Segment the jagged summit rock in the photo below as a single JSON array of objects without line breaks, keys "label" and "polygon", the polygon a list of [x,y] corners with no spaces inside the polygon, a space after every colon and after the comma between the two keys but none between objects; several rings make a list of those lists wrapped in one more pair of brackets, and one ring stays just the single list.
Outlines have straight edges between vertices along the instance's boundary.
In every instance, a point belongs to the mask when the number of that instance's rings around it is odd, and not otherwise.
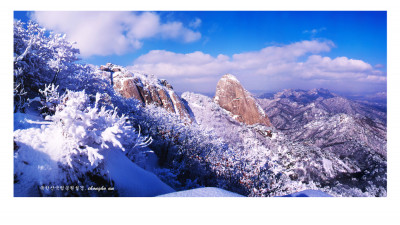
[{"label": "jagged summit rock", "polygon": [[213,101],[221,107],[229,112],[233,118],[239,122],[244,123],[248,125],[260,124],[265,126],[272,127],[272,125],[268,117],[263,110],[258,104],[248,91],[243,88],[239,81],[234,75],[230,74],[226,74],[221,78],[217,84],[216,93]]},{"label": "jagged summit rock", "polygon": [[161,80],[152,75],[148,75],[137,72],[132,72],[120,66],[108,63],[100,67],[101,74],[108,78],[116,91],[126,98],[135,98],[145,105],[154,104],[165,109],[170,112],[179,115],[182,119],[192,121],[192,119],[187,108],[178,95],[174,91],[172,86],[164,79]]}]

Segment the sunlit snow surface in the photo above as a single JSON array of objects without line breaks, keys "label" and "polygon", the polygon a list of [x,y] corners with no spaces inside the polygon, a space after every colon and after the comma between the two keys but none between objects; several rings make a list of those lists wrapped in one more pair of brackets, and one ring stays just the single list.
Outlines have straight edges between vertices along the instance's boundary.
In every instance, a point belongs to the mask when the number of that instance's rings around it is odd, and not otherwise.
[{"label": "sunlit snow surface", "polygon": [[161,181],[157,176],[150,172],[146,171],[138,166],[127,158],[121,151],[108,151],[104,154],[105,158],[105,168],[109,173],[110,178],[115,182],[115,189],[119,192],[120,196],[129,197],[144,197],[155,196],[161,194],[172,192],[174,191],[173,189]]},{"label": "sunlit snow surface", "polygon": [[281,196],[284,197],[334,197],[324,192],[317,190],[305,190],[303,191],[302,191],[294,193],[287,195]]},{"label": "sunlit snow surface", "polygon": [[182,191],[176,192],[171,193],[158,196],[159,197],[244,197],[246,196],[241,195],[228,191],[218,188],[212,187],[206,187],[202,188],[197,188],[195,189]]},{"label": "sunlit snow surface", "polygon": [[[219,188],[211,187],[205,187],[203,188],[197,188],[195,189],[176,192],[171,193],[158,196],[156,197],[246,197],[242,195],[241,195],[228,191]],[[296,192],[288,195],[280,196],[278,197],[334,197],[322,191],[316,190],[303,190],[305,191]]]},{"label": "sunlit snow surface", "polygon": [[[91,173],[96,169],[95,165],[89,167],[90,156],[89,152],[78,160],[80,167],[75,164],[73,168],[68,169],[71,163],[70,159],[76,154],[76,150],[70,147],[68,141],[63,134],[62,130],[37,116],[29,114],[17,113],[14,116],[14,140],[18,147],[14,154],[14,197],[29,197],[40,196],[43,194],[53,195],[50,193],[40,193],[39,188],[44,185],[52,185],[56,186],[68,184],[79,176],[84,176],[87,172]],[[104,178],[112,180],[116,191],[118,192],[119,196],[132,197],[150,197],[175,191],[163,182],[156,176],[152,173],[145,170],[138,166],[133,162],[117,147],[110,145],[110,148],[100,149],[98,153],[103,165],[96,168],[100,174],[104,174]]]}]

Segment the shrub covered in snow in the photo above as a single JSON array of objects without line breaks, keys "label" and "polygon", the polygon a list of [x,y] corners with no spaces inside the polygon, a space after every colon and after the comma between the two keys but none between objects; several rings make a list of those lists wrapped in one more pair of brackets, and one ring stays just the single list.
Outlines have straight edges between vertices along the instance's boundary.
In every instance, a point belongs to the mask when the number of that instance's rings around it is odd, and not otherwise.
[{"label": "shrub covered in snow", "polygon": [[26,103],[28,98],[36,97],[38,90],[43,88],[46,84],[62,84],[69,88],[78,86],[82,88],[81,82],[88,78],[87,76],[90,71],[90,66],[79,64],[78,60],[79,49],[75,48],[73,43],[69,42],[65,35],[49,32],[34,22],[30,21],[27,24],[20,21],[14,21],[14,80],[14,105],[15,111],[23,111],[25,105],[21,104],[24,100]]},{"label": "shrub covered in snow", "polygon": [[133,124],[142,128],[144,134],[151,136],[153,141],[149,147],[154,150],[159,159],[159,164],[163,169],[159,169],[155,171],[163,181],[169,184],[177,189],[182,190],[202,186],[215,186],[219,184],[216,180],[217,176],[211,169],[208,163],[204,162],[204,157],[211,156],[213,152],[226,151],[227,145],[223,142],[210,131],[201,128],[195,124],[187,125],[180,119],[178,115],[170,113],[163,108],[150,105],[138,111],[136,111],[132,119]]},{"label": "shrub covered in snow", "polygon": [[[69,91],[58,97],[54,92],[56,88],[42,92],[51,101],[46,103],[54,104],[54,115],[48,115],[41,128],[32,128],[15,131],[14,138],[17,146],[21,146],[15,153],[15,180],[26,181],[19,185],[17,181],[16,187],[23,185],[17,192],[24,188],[27,180],[33,185],[45,185],[56,184],[61,185],[70,184],[85,186],[98,182],[98,178],[105,183],[109,183],[112,179],[104,168],[104,157],[105,151],[124,151],[132,160],[145,161],[146,154],[140,154],[141,150],[148,151],[146,147],[152,140],[140,135],[129,123],[126,116],[118,116],[116,110],[108,110],[98,105],[102,95],[97,94],[93,104],[84,91],[77,92]],[[51,97],[45,93],[53,93]],[[43,162],[44,158],[50,158]],[[25,190],[32,190],[30,187]],[[46,194],[42,190],[41,194]]]}]

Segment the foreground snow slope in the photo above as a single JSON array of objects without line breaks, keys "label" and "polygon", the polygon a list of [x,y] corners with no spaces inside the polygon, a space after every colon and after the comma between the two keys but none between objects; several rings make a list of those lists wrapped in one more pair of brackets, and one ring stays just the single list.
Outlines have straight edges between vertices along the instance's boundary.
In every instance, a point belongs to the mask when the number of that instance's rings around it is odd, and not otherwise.
[{"label": "foreground snow slope", "polygon": [[113,151],[107,151],[103,154],[105,159],[105,168],[109,173],[110,178],[115,182],[115,188],[121,196],[130,197],[141,197],[154,196],[167,193],[174,192],[174,190],[170,187],[161,181],[157,176],[150,172],[146,171],[138,166],[127,158],[121,151],[111,150]]},{"label": "foreground snow slope", "polygon": [[182,191],[176,192],[171,193],[158,196],[156,197],[245,197],[245,196],[218,188],[212,187],[206,187],[202,188],[197,188],[195,189]]},{"label": "foreground snow slope", "polygon": [[[14,196],[28,197],[33,196],[105,196],[113,195],[122,196],[154,196],[175,191],[152,173],[144,170],[129,159],[125,153],[127,147],[132,150],[136,149],[127,143],[132,140],[136,143],[142,144],[139,139],[135,138],[137,134],[133,129],[125,125],[125,118],[116,116],[110,112],[89,107],[82,109],[85,93],[70,93],[66,98],[65,108],[57,112],[47,121],[36,115],[20,113],[16,113],[14,119]],[[112,193],[92,191],[90,187],[102,187],[102,186],[115,188]],[[62,190],[59,187],[66,187],[78,189],[74,191]],[[125,137],[121,135],[129,135]]]},{"label": "foreground snow slope", "polygon": [[[176,192],[171,193],[158,196],[156,197],[245,197],[245,196],[219,188],[211,187],[205,187],[203,188],[197,188],[195,189]],[[319,190],[314,190],[309,189],[282,196],[277,196],[280,197],[334,197],[324,192]]]},{"label": "foreground snow slope", "polygon": [[322,191],[318,190],[305,190],[303,191],[297,192],[290,194],[282,196],[283,197],[334,197]]}]

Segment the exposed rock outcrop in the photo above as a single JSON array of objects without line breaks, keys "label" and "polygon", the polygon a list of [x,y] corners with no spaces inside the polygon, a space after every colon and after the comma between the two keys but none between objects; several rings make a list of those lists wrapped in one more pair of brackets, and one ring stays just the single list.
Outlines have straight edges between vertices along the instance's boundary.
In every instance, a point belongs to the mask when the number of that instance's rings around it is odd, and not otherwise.
[{"label": "exposed rock outcrop", "polygon": [[147,75],[135,72],[134,73],[122,67],[107,63],[107,65],[99,67],[103,76],[107,77],[113,85],[114,89],[124,97],[127,98],[135,98],[145,105],[154,104],[180,116],[180,118],[192,122],[189,112],[180,98],[174,91],[172,86],[165,80],[161,80],[151,75]]},{"label": "exposed rock outcrop", "polygon": [[268,117],[263,110],[258,104],[248,91],[244,89],[236,77],[230,74],[225,74],[219,81],[217,85],[214,101],[224,109],[230,112],[232,117],[236,120],[240,122],[244,123],[248,125],[260,124],[265,126],[272,127],[272,125]]}]

